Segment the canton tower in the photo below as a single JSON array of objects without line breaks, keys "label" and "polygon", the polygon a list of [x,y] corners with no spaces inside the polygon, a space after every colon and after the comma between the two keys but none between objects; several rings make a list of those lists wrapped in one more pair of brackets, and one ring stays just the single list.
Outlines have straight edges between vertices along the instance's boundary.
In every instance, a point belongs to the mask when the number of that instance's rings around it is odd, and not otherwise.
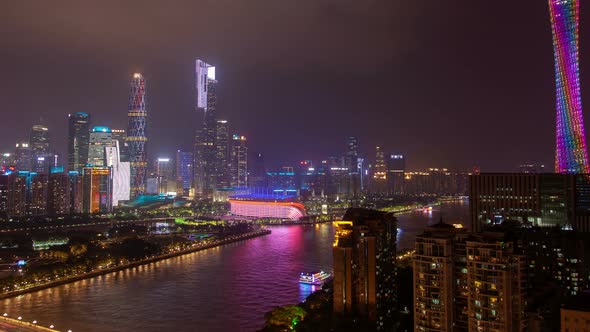
[{"label": "canton tower", "polygon": [[555,168],[556,173],[589,173],[587,151],[581,104],[579,73],[579,0],[549,0],[549,5],[552,29],[556,78],[556,145]]},{"label": "canton tower", "polygon": [[146,145],[147,141],[146,132],[147,116],[145,94],[145,78],[139,73],[135,73],[132,78],[130,84],[129,104],[128,113],[128,123],[127,140],[129,147],[130,171],[130,181],[131,198],[145,194],[146,184],[147,158],[146,153]]}]

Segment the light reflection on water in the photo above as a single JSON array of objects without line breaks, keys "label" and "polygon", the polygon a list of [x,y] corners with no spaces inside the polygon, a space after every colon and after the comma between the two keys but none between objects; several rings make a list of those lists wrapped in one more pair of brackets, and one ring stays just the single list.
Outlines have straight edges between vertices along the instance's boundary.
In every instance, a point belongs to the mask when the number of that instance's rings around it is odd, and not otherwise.
[{"label": "light reflection on water", "polygon": [[[276,306],[301,302],[319,286],[298,284],[299,273],[321,270],[332,271],[332,247],[334,228],[330,223],[314,226],[272,226],[270,235],[214,248],[84,280],[0,301],[0,313],[7,312],[12,316],[22,316],[26,320],[37,320],[43,325],[55,324],[56,328],[63,330],[71,329],[75,332],[115,331],[252,331],[262,327],[264,313]],[[415,235],[427,225],[438,221],[440,213],[436,210],[429,214],[414,212],[398,216],[400,232],[398,241],[400,249],[412,247]],[[446,222],[468,225],[467,206],[454,204],[441,207]]]}]

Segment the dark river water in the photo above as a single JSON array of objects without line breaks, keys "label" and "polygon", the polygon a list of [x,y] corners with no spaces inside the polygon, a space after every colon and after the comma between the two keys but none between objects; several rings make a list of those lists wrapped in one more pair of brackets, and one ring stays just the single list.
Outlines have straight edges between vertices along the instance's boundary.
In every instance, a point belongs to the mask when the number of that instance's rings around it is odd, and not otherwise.
[{"label": "dark river water", "polygon": [[[332,269],[332,246],[334,231],[332,223],[313,226],[280,226],[270,227],[273,234],[174,258],[139,267],[40,291],[0,301],[0,314],[6,312],[12,317],[21,316],[28,321],[36,320],[43,325],[54,324],[56,329],[76,332],[153,331],[255,331],[263,326],[265,313],[275,306],[298,303],[313,291],[315,286],[305,286],[297,284],[299,272]],[[468,224],[468,204],[454,203],[445,205],[429,213],[415,212],[398,215],[398,249],[412,248],[415,236],[427,225],[439,220],[441,211],[446,222]]]}]

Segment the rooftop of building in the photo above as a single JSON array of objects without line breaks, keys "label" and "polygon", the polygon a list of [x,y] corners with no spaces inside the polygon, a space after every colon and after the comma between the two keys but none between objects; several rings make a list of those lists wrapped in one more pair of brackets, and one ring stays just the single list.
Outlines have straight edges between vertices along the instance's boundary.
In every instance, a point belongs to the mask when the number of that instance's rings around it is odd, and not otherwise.
[{"label": "rooftop of building", "polygon": [[110,133],[112,132],[111,128],[110,128],[106,126],[94,126],[91,131],[94,132],[99,132]]},{"label": "rooftop of building", "polygon": [[562,308],[567,309],[581,311],[590,311],[590,290],[585,290],[577,295],[577,296],[571,298],[565,302],[562,306]]}]

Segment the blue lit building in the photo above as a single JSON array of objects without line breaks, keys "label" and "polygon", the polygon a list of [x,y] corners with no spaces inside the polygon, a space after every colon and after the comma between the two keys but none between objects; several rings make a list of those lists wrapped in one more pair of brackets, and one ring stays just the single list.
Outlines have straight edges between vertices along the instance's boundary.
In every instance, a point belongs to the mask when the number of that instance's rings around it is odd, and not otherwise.
[{"label": "blue lit building", "polygon": [[182,195],[187,196],[189,195],[193,177],[193,160],[194,158],[193,153],[179,150],[178,149],[176,159],[176,171],[177,179],[182,189]]}]

